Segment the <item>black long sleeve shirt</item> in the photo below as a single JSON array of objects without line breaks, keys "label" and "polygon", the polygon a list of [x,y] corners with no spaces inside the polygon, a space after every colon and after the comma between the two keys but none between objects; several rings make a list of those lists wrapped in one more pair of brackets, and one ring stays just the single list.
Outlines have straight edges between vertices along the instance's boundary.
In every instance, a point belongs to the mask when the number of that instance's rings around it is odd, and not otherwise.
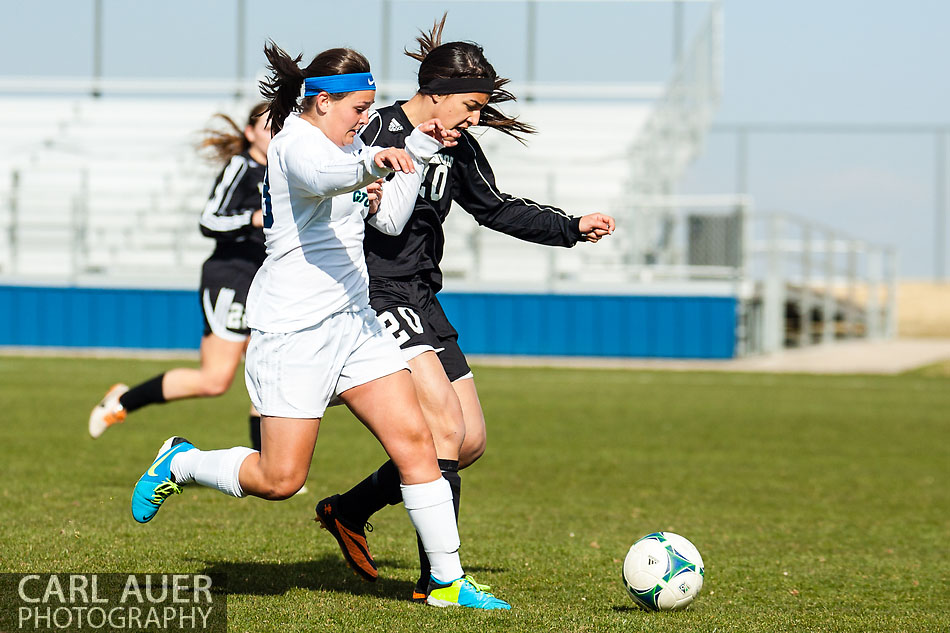
[{"label": "black long sleeve shirt", "polygon": [[263,228],[253,226],[251,222],[253,213],[261,207],[261,189],[266,167],[253,160],[246,151],[232,158],[218,176],[200,220],[201,233],[216,240],[216,246],[212,257],[246,259],[261,265],[265,257]]},{"label": "black long sleeve shirt", "polygon": [[[463,130],[457,145],[440,151],[427,165],[413,213],[404,231],[399,236],[387,236],[367,224],[364,249],[370,277],[397,278],[418,275],[428,278],[437,291],[442,286],[442,274],[438,264],[442,261],[445,239],[442,225],[454,201],[474,217],[479,224],[526,241],[547,245],[571,247],[580,239],[579,220],[556,207],[543,205],[499,191],[491,168],[475,138]],[[360,135],[367,145],[402,148],[413,127],[401,107],[402,101],[376,111]]]}]

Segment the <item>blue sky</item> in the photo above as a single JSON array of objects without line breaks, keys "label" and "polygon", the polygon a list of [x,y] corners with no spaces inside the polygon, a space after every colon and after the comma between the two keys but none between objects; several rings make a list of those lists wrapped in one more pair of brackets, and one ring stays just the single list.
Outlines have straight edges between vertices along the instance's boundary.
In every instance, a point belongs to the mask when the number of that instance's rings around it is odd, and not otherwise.
[{"label": "blue sky", "polygon": [[[901,2],[842,0],[800,0],[796,2],[729,0],[725,3],[726,87],[717,122],[792,122],[950,124],[950,86],[946,80],[947,30],[950,25],[950,3],[933,0],[908,0]],[[935,142],[932,135],[840,134],[760,134],[749,140],[749,187],[759,209],[785,211],[816,219],[869,241],[898,246],[902,276],[929,277],[934,271]],[[715,133],[710,138],[703,157],[693,166],[683,185],[686,191],[711,191],[734,182],[735,138]]]},{"label": "blue sky", "polygon": [[[810,122],[950,124],[950,83],[945,76],[950,3],[939,0],[796,0],[725,0],[725,93],[716,121],[722,123],[763,122]],[[749,140],[749,188],[761,210],[782,210],[818,220],[873,242],[894,244],[900,249],[902,275],[922,278],[932,274],[935,183],[933,138],[923,135],[875,135],[761,134]],[[539,25],[537,75],[541,81],[661,81],[670,75],[672,52],[672,7],[663,3],[557,3],[537,7]],[[124,0],[104,0],[104,75],[114,77],[234,77],[236,69],[234,0],[168,0],[158,3]],[[0,1],[0,75],[88,76],[92,70],[92,0]],[[252,75],[260,68],[263,39],[272,37],[289,50],[312,54],[330,45],[350,45],[366,53],[376,68],[382,67],[380,0],[346,3],[317,0],[246,0],[249,13],[244,65]],[[391,77],[412,80],[414,65],[397,52],[446,8],[450,11],[446,37],[480,41],[501,73],[516,79],[525,77],[525,3],[469,3],[395,0],[392,13]],[[695,193],[732,191],[735,182],[733,138],[719,133],[710,135],[704,155],[689,171],[680,190]],[[693,31],[706,9],[701,3],[685,4],[686,33]]]}]

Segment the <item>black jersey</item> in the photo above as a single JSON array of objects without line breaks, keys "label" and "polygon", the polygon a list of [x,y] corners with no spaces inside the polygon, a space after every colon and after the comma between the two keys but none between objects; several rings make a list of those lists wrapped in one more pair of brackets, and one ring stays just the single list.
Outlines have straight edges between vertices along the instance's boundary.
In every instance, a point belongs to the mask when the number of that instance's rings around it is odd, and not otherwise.
[{"label": "black jersey", "polygon": [[[389,236],[367,225],[364,249],[370,278],[398,278],[416,276],[427,278],[436,289],[441,288],[442,276],[440,267],[445,241],[442,225],[454,201],[474,217],[479,224],[524,240],[541,244],[570,247],[580,239],[579,220],[559,209],[508,195],[498,190],[491,168],[475,138],[463,130],[456,146],[442,150],[432,158],[427,166],[413,213],[403,232],[397,236]],[[402,148],[413,127],[401,106],[402,101],[376,111],[361,134],[366,145]]]},{"label": "black jersey", "polygon": [[233,157],[218,176],[200,220],[201,234],[216,239],[216,247],[211,257],[218,259],[244,259],[256,263],[259,268],[265,258],[264,234],[262,228],[253,226],[251,222],[253,213],[261,207],[261,193],[266,167],[258,163],[245,151]]}]

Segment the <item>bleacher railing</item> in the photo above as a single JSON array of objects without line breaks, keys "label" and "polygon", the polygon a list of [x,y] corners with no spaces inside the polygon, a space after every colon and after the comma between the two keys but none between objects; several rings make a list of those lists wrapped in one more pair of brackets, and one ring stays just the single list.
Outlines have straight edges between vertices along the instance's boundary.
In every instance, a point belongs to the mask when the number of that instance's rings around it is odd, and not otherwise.
[{"label": "bleacher railing", "polygon": [[701,148],[721,97],[722,89],[722,10],[719,2],[714,2],[690,46],[687,55],[679,62],[663,96],[658,100],[640,135],[630,151],[630,178],[633,191],[643,194],[668,194]]},{"label": "bleacher railing", "polygon": [[739,302],[737,318],[737,356],[778,351],[783,348],[831,342],[843,338],[894,338],[897,325],[897,253],[893,247],[868,243],[825,225],[788,213],[755,211],[751,197],[743,195],[699,196],[656,196],[633,199],[630,204],[637,209],[632,226],[624,226],[624,231],[636,234],[641,227],[664,226],[659,245],[644,247],[647,262],[626,266],[632,283],[689,281],[695,284],[730,283]]},{"label": "bleacher railing", "polygon": [[[663,97],[659,100],[630,151],[629,162],[629,189],[641,196],[671,195],[687,166],[700,152],[722,94],[722,10],[719,3],[711,3],[708,15],[691,44],[687,55],[680,61]],[[668,266],[672,255],[666,242],[670,235],[670,218],[665,217],[661,208],[629,207],[627,217],[638,229],[627,237],[626,260],[630,266]]]}]

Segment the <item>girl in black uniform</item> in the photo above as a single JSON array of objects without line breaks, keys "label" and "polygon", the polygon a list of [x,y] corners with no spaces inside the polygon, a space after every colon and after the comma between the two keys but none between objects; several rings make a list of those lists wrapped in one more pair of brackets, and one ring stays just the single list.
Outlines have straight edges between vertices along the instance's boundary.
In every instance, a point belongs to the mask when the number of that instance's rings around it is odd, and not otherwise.
[{"label": "girl in black uniform", "polygon": [[[396,337],[412,370],[412,378],[435,442],[443,475],[451,482],[457,514],[461,481],[458,472],[481,457],[486,447],[485,423],[471,370],[457,342],[458,334],[447,319],[436,296],[442,285],[441,262],[444,244],[443,224],[453,201],[475,217],[478,223],[526,241],[569,248],[579,241],[595,242],[614,230],[614,219],[598,213],[575,218],[557,208],[499,192],[490,166],[469,128],[480,123],[517,138],[535,132],[532,127],[503,114],[491,105],[516,98],[502,87],[509,81],[498,76],[478,45],[467,42],[440,43],[445,16],[429,33],[418,37],[419,51],[405,53],[420,62],[418,92],[412,98],[378,110],[361,133],[366,144],[403,148],[406,137],[419,122],[437,116],[446,127],[462,131],[457,146],[442,150],[429,162],[411,219],[402,234],[392,237],[367,227],[364,248],[370,276],[370,301],[384,327]],[[365,538],[362,527],[371,515],[386,505],[401,502],[398,473],[390,460],[347,493],[326,498],[316,506],[317,517],[328,530],[339,524]],[[420,545],[421,577],[413,593],[413,601],[424,601],[429,572],[426,556]],[[369,555],[362,564],[376,567]]]},{"label": "girl in black uniform", "polygon": [[[127,414],[149,404],[194,397],[211,397],[221,395],[230,387],[247,344],[249,333],[244,314],[246,298],[252,279],[265,258],[261,203],[261,190],[271,135],[265,112],[268,105],[261,103],[252,108],[243,129],[226,115],[217,114],[231,129],[226,132],[209,129],[199,147],[208,151],[212,159],[225,165],[217,178],[200,220],[201,233],[216,240],[215,250],[203,266],[199,293],[204,319],[204,333],[200,348],[200,369],[175,368],[131,388],[121,383],[112,386],[89,416],[89,434],[96,439],[111,425],[125,421]],[[252,407],[250,416],[251,438],[255,449],[260,450],[260,416]]]}]

